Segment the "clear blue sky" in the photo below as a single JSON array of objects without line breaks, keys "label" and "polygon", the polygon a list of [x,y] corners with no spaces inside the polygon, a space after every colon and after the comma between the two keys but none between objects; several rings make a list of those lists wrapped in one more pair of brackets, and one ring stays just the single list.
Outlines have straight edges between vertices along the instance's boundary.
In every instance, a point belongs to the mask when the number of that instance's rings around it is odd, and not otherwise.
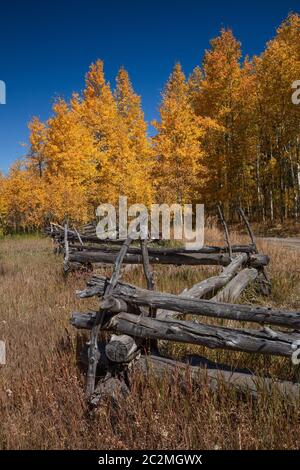
[{"label": "clear blue sky", "polygon": [[156,117],[162,88],[175,62],[180,60],[187,75],[200,62],[205,49],[209,47],[209,40],[218,35],[220,27],[231,27],[235,35],[242,43],[244,54],[259,54],[263,49],[266,41],[273,37],[275,30],[288,13],[300,11],[299,1],[293,0],[268,1],[260,0],[245,1],[193,0],[80,0],[76,1],[66,0],[10,0],[0,4],[0,79],[7,83],[7,105],[0,105],[0,169],[5,172],[13,161],[25,153],[26,149],[20,144],[28,141],[27,123],[34,114],[45,120],[51,113],[51,104],[58,95],[68,98],[73,91],[82,91],[84,84],[84,76],[90,64],[98,58],[104,59],[106,76],[112,83],[119,67],[123,65],[129,72],[135,89],[142,97],[143,108],[148,121]]}]

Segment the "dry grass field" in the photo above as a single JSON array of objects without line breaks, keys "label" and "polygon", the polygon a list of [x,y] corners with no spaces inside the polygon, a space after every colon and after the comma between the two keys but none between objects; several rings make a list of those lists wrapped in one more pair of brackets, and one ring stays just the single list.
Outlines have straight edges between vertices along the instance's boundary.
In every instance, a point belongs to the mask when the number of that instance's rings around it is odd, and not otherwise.
[{"label": "dry grass field", "polygon": [[[69,324],[70,313],[75,310],[87,310],[95,305],[95,300],[77,300],[74,291],[84,287],[87,274],[73,274],[65,279],[62,273],[62,258],[53,254],[51,240],[37,237],[8,237],[0,241],[0,339],[6,340],[7,354],[7,366],[0,366],[0,449],[7,449],[198,449],[294,449],[300,447],[300,403],[288,404],[276,390],[268,394],[261,392],[255,402],[249,396],[242,400],[224,387],[214,394],[204,385],[193,388],[189,383],[185,390],[163,381],[157,382],[153,377],[147,381],[136,375],[132,388],[132,392],[122,408],[114,411],[106,404],[91,413],[85,405],[83,389],[85,377],[76,364],[76,332]],[[300,308],[300,252],[271,242],[260,242],[260,249],[272,257],[269,270],[274,286],[272,295],[268,298],[261,297],[250,287],[241,301],[296,309]],[[238,367],[250,368],[258,374],[296,380],[299,370],[287,359],[206,349],[202,347],[162,344],[163,352],[178,356],[190,352],[202,354],[214,360]],[[157,288],[175,293],[216,272],[217,268],[195,267],[155,267]],[[127,281],[144,284],[142,272],[138,269],[124,275]],[[214,228],[206,231],[208,242],[219,242],[221,236]]]}]

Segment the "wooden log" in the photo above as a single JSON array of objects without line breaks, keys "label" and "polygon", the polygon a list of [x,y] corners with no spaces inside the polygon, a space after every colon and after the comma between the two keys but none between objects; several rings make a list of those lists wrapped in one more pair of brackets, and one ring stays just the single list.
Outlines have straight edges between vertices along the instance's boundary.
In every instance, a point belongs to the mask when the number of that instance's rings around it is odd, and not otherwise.
[{"label": "wooden log", "polygon": [[114,314],[122,312],[127,312],[137,314],[135,315],[149,316],[149,312],[145,308],[134,305],[129,304],[123,300],[108,295],[106,298],[100,301],[100,311],[106,311],[108,316],[112,316]]},{"label": "wooden log", "polygon": [[[147,240],[145,239],[141,241],[142,261],[144,273],[146,279],[147,287],[148,290],[154,290],[155,286],[154,279],[154,274],[150,266],[149,258],[149,254]],[[148,349],[149,349],[154,352],[158,352],[158,345],[156,341],[151,340],[148,345]],[[149,316],[156,319],[157,309],[150,307],[149,310]]]},{"label": "wooden log", "polygon": [[[118,240],[106,239],[104,240],[97,237],[96,234],[88,234],[80,233],[80,237],[83,243],[108,244],[115,245],[113,244],[119,245],[119,249],[125,241],[125,239],[116,239]],[[45,233],[63,243],[64,237],[64,227],[58,224],[51,223],[52,229],[46,228]],[[68,229],[67,233],[69,242],[78,242],[78,236],[75,230]]]},{"label": "wooden log", "polygon": [[[228,256],[223,254],[203,254],[190,254],[163,254],[149,255],[149,262],[152,264],[163,264],[186,265],[228,265],[230,261]],[[95,252],[85,252],[80,251],[76,252],[70,253],[70,261],[79,262],[83,264],[92,263],[114,263],[117,255],[117,253],[109,252],[103,252],[99,251]],[[133,264],[142,264],[142,254],[127,254],[124,259],[124,263]]]},{"label": "wooden log", "polygon": [[[104,300],[100,302],[100,310],[105,309],[106,311],[107,318],[111,317],[118,313],[123,312],[131,313],[136,315],[145,316],[149,316],[149,312],[145,309],[134,306],[126,303],[125,301],[119,302],[119,299],[115,299],[114,297],[109,297]],[[73,313],[70,321],[72,325],[78,329],[85,329],[89,330],[93,327],[98,311],[92,310],[84,313],[76,312]]]},{"label": "wooden log", "polygon": [[[260,284],[261,290],[264,295],[269,295],[271,292],[272,287],[272,283],[269,275],[267,271],[265,266],[261,266],[260,269],[263,279],[260,280],[262,281]],[[238,212],[245,224],[249,237],[250,237],[252,246],[254,247],[255,253],[258,253],[258,251],[253,231],[252,230],[250,223],[247,218],[241,206],[238,210]]]},{"label": "wooden log", "polygon": [[[101,309],[97,312],[94,324],[92,328],[89,350],[89,363],[87,375],[86,396],[89,400],[92,396],[94,391],[95,385],[95,379],[97,367],[98,362],[100,358],[100,352],[98,348],[98,336],[103,323],[105,318],[106,310]],[[110,297],[114,289],[118,282],[120,276],[121,270],[121,266],[126,253],[129,246],[132,241],[132,237],[129,235],[127,239],[122,246],[116,258],[112,275],[106,286],[104,291],[103,298],[105,300]]]},{"label": "wooden log", "polygon": [[109,311],[109,313],[118,313],[121,311],[130,311],[130,309],[128,309],[128,305],[125,301],[121,299],[117,299],[111,296],[108,296],[100,302],[100,310],[105,311]]},{"label": "wooden log", "polygon": [[223,211],[220,204],[217,205],[217,206],[221,222],[223,226],[225,235],[225,239],[228,247],[228,252],[231,259],[232,257],[232,250],[230,242],[228,229],[223,212]]},{"label": "wooden log", "polygon": [[300,338],[300,334],[294,333],[285,333],[277,331],[271,334],[267,331],[228,328],[172,319],[159,320],[146,317],[139,317],[135,315],[127,313],[120,313],[112,318],[105,326],[105,328],[113,331],[135,337],[164,340],[202,345],[210,348],[225,349],[255,353],[276,355],[290,357],[294,351],[294,341]]},{"label": "wooden log", "polygon": [[91,330],[95,322],[95,320],[97,312],[95,311],[88,311],[90,312],[82,313],[74,312],[71,317],[70,322],[75,328],[80,329],[84,329]]},{"label": "wooden log", "polygon": [[[214,362],[204,357],[192,355],[176,361],[172,359],[153,354],[151,355],[139,355],[130,363],[129,376],[129,382],[132,382],[134,372],[142,373],[147,378],[154,375],[157,379],[167,380],[184,388],[192,381],[193,385],[204,387],[207,385],[212,392],[223,391],[225,386],[242,396],[249,395],[255,400],[260,393],[280,392],[283,398],[294,404],[300,398],[300,384],[287,381],[283,381],[271,378],[257,376],[247,369],[233,369],[227,365]],[[120,397],[126,397],[129,392],[128,386],[124,382],[122,377],[114,377],[115,381],[110,381],[111,377],[111,374],[107,374],[97,385],[92,402],[94,406],[98,405],[102,398],[110,398],[114,402],[117,398],[117,403],[120,403]],[[104,351],[101,357],[99,364],[103,371],[107,370],[107,359]],[[105,385],[102,385],[106,380],[111,382]],[[83,362],[87,365],[87,357]],[[100,345],[100,348],[104,349],[104,345]]]},{"label": "wooden log", "polygon": [[248,263],[250,267],[257,268],[257,269],[260,268],[267,266],[269,263],[269,259],[268,255],[260,254],[253,254],[249,256],[249,258]]},{"label": "wooden log", "polygon": [[[190,297],[196,299],[200,299],[204,297],[211,297],[211,295],[224,286],[232,279],[240,268],[248,259],[246,253],[241,253],[233,259],[229,265],[222,270],[221,274],[205,279],[192,287],[181,292],[179,295],[183,297]],[[157,318],[165,318],[175,316],[177,315],[177,312],[171,312],[168,310],[159,309],[157,312]]]},{"label": "wooden log", "polygon": [[[296,329],[300,329],[300,312],[294,311],[289,311],[252,305],[245,305],[221,303],[202,299],[194,299],[167,293],[156,291],[152,292],[129,284],[122,283],[118,283],[114,291],[114,297],[120,297],[128,303],[139,306],[150,306],[161,309],[210,317],[235,320],[290,327]],[[88,283],[91,287],[83,291],[78,291],[77,295],[81,298],[91,297],[96,295],[100,296],[103,295],[106,278],[99,276],[93,276]]]},{"label": "wooden log", "polygon": [[79,233],[75,227],[74,226],[74,230],[78,238],[80,245],[83,246],[83,242],[81,237]]},{"label": "wooden log", "polygon": [[244,252],[233,259],[230,264],[226,267],[224,269],[218,276],[214,276],[204,280],[196,284],[191,288],[185,291],[183,294],[186,297],[198,298],[202,298],[207,295],[215,292],[226,285],[235,275],[238,271],[247,261],[247,256]]},{"label": "wooden log", "polygon": [[68,225],[66,221],[64,228],[64,272],[67,273],[69,269],[69,258],[70,254],[69,250],[68,231]]},{"label": "wooden log", "polygon": [[105,348],[107,358],[112,362],[121,363],[126,363],[131,361],[136,355],[138,351],[138,346],[133,338],[129,336],[125,335],[113,335]]},{"label": "wooden log", "polygon": [[101,401],[105,400],[109,400],[111,405],[114,407],[118,407],[122,402],[122,400],[126,398],[130,392],[128,387],[125,381],[122,377],[116,376],[112,376],[109,371],[105,377],[100,379],[90,398],[89,402],[91,406],[95,407],[99,405]]},{"label": "wooden log", "polygon": [[[84,243],[93,243],[97,244],[114,245],[118,246],[119,250],[123,243],[124,243],[125,239],[119,239],[115,240],[111,239],[105,239],[107,240],[100,239],[96,236],[92,235],[87,235],[81,234],[81,238]],[[75,235],[70,230],[69,232],[69,239],[73,241],[76,241]]]},{"label": "wooden log", "polygon": [[[229,256],[224,254],[204,254],[200,253],[190,254],[185,253],[183,254],[161,254],[151,255],[149,252],[149,262],[152,264],[171,264],[179,266],[180,265],[214,265],[227,266],[230,264],[231,260]],[[117,253],[104,252],[100,251],[95,252],[87,251],[79,251],[70,253],[69,260],[71,262],[75,262],[84,264],[95,263],[115,263],[117,257]],[[269,263],[269,259],[267,255],[262,255],[259,254],[255,255],[249,255],[248,262],[250,266],[255,267],[266,265]],[[142,256],[138,254],[129,254],[124,257],[124,263],[133,264],[142,264]]]},{"label": "wooden log", "polygon": [[144,272],[147,284],[147,289],[150,290],[154,290],[154,278],[153,273],[150,267],[149,256],[149,251],[147,245],[147,240],[142,240],[141,242],[142,262]]},{"label": "wooden log", "polygon": [[[108,251],[119,250],[125,239],[121,239],[113,240],[109,239],[103,240],[96,236],[95,231],[90,233],[85,232],[79,233],[75,228],[74,230],[68,229],[68,238],[70,245],[74,250],[81,249],[89,251]],[[168,247],[159,248],[149,247],[149,254],[151,255],[162,254],[203,253],[201,254],[228,253],[228,247],[224,246],[223,247],[215,246],[203,246],[202,248],[195,250],[187,250],[184,248],[166,248]],[[51,227],[46,227],[45,233],[53,238],[62,242],[64,238],[64,228],[58,224],[51,223]],[[232,253],[255,253],[255,248],[252,244],[246,245],[241,244],[231,245]],[[139,247],[132,246],[128,251],[128,253],[140,254],[141,252]],[[148,243],[159,243],[161,240],[154,240],[150,239]],[[95,246],[90,245],[94,242]],[[79,239],[80,244],[77,243]]]},{"label": "wooden log", "polygon": [[253,282],[257,278],[258,274],[258,270],[254,268],[245,268],[236,275],[226,286],[211,299],[211,301],[218,302],[233,302],[237,300],[240,296],[242,292],[246,289],[249,284]]},{"label": "wooden log", "polygon": [[[189,289],[186,289],[179,294],[180,296],[185,297],[197,298],[199,299],[205,297],[211,297],[211,295],[224,286],[230,281],[240,268],[247,260],[247,256],[245,253],[241,253],[233,259],[231,263],[226,267],[222,271],[218,276],[214,276],[204,280],[196,284]],[[168,310],[160,309],[157,312],[157,318],[163,319],[169,317],[173,317],[179,314],[176,312],[172,312]]]},{"label": "wooden log", "polygon": [[[163,247],[155,248],[149,245],[148,250],[149,254],[153,256],[160,255],[173,255],[186,254],[188,255],[201,253],[202,254],[218,254],[227,252],[227,247],[209,246],[204,246],[199,249],[186,250],[185,248],[171,248]],[[114,253],[120,249],[120,246],[114,244],[106,243],[102,242],[102,244],[96,245],[86,244],[82,245],[75,242],[70,242],[70,249],[73,249],[75,251],[90,251],[95,252],[99,251],[110,252]],[[250,244],[251,245],[232,245],[232,253],[255,253],[254,246]],[[141,254],[141,249],[136,246],[130,246],[127,253],[134,254]]]},{"label": "wooden log", "polygon": [[133,363],[133,369],[140,371],[147,377],[153,375],[160,379],[165,378],[169,380],[179,379],[183,385],[191,378],[194,384],[198,384],[203,386],[207,385],[211,391],[223,390],[224,385],[243,395],[250,394],[255,400],[259,393],[269,393],[276,390],[286,399],[292,403],[296,403],[300,396],[300,384],[291,382],[276,380],[264,377],[259,377],[248,371],[236,371],[223,365],[214,363],[204,358],[199,358],[196,365],[191,364],[162,357],[153,355],[146,356],[142,355]]},{"label": "wooden log", "polygon": [[[259,330],[242,329],[230,328],[204,324],[188,321],[183,321],[175,319],[165,319],[163,320],[137,316],[129,313],[120,313],[109,320],[103,327],[108,330],[134,337],[161,340],[165,340],[186,343],[196,344],[215,349],[225,349],[241,351],[252,353],[269,354],[290,357],[295,349],[293,342],[300,339],[300,333],[295,333],[278,331],[274,331],[269,329]],[[89,328],[92,320],[89,314],[82,314],[74,313],[71,318],[71,323],[73,326],[80,327],[85,323],[85,328]]]}]

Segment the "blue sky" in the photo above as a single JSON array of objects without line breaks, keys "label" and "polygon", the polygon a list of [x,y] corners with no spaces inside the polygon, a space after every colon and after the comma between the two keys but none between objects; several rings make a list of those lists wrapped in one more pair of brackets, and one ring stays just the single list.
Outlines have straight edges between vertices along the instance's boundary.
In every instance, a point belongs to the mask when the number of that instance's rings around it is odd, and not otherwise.
[{"label": "blue sky", "polygon": [[104,59],[106,76],[113,85],[115,76],[121,65],[129,71],[135,90],[142,96],[143,108],[148,121],[156,118],[162,88],[175,62],[180,61],[187,75],[200,63],[205,49],[209,47],[209,40],[218,35],[221,27],[231,27],[235,35],[242,43],[243,53],[251,55],[261,53],[266,42],[274,36],[275,30],[288,13],[300,11],[299,1],[293,0],[270,1],[256,0],[248,1],[154,0],[150,1],[144,0],[83,0],[43,0],[11,0],[0,5],[0,79],[7,83],[7,105],[0,105],[0,170],[6,172],[13,161],[26,153],[26,148],[20,144],[28,142],[27,123],[34,114],[44,119],[50,116],[53,101],[57,96],[70,97],[72,91],[81,91],[84,86],[84,76],[90,64],[98,58]]}]

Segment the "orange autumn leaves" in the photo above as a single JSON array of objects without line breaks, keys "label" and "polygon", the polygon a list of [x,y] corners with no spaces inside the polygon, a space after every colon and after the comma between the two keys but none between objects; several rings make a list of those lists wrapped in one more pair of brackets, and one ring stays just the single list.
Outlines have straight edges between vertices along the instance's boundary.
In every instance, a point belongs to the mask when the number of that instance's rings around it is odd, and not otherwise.
[{"label": "orange autumn leaves", "polygon": [[86,86],[82,96],[74,94],[69,103],[60,98],[53,106],[53,115],[45,124],[35,117],[29,125],[30,131],[30,150],[25,158],[13,166],[7,178],[2,178],[2,197],[5,202],[2,206],[2,219],[15,230],[33,227],[40,227],[46,219],[63,220],[64,216],[76,221],[83,222],[94,216],[96,207],[102,202],[117,202],[119,194],[128,195],[129,201],[136,202],[140,193],[147,204],[152,198],[150,175],[152,154],[147,136],[147,131],[139,97],[134,93],[127,72],[121,69],[118,75],[115,93],[113,93],[109,84],[105,80],[102,61],[98,61],[91,66],[86,78]]},{"label": "orange autumn leaves", "polygon": [[69,102],[60,99],[54,104],[52,116],[44,123],[34,117],[29,125],[30,133],[29,151],[25,157],[13,165],[7,177],[0,176],[0,222],[8,231],[41,227],[46,219],[62,220],[66,217],[77,222],[84,222],[93,217],[98,203],[107,202],[116,203],[120,194],[128,196],[130,202],[205,203],[209,206],[219,200],[224,202],[227,216],[233,216],[235,205],[243,205],[252,216],[260,220],[272,220],[276,218],[298,217],[300,212],[300,106],[293,105],[291,99],[291,84],[300,77],[300,17],[294,13],[284,21],[259,57],[243,59],[240,44],[229,30],[222,30],[219,36],[211,41],[210,49],[205,51],[203,62],[186,78],[180,64],[176,64],[163,90],[159,119],[152,123],[155,130],[153,137],[149,138],[140,98],[135,92],[127,72],[122,68],[117,75],[115,89],[106,81],[102,61],[92,64],[86,76],[85,88],[82,94],[74,94]]}]

